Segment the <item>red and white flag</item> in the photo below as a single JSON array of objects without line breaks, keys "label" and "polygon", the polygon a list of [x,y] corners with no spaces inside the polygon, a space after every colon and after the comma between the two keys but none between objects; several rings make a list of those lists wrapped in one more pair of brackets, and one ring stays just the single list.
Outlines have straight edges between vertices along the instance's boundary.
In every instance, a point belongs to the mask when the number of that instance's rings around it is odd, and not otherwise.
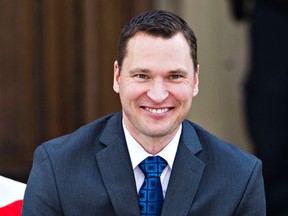
[{"label": "red and white flag", "polygon": [[19,216],[21,215],[23,199],[26,186],[26,184],[17,181],[1,176],[0,177],[0,216]]}]

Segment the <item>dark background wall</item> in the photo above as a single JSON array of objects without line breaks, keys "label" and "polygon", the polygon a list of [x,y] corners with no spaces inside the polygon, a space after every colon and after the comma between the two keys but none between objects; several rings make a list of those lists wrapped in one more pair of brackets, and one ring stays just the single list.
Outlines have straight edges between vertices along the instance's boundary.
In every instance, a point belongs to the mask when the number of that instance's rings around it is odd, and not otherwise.
[{"label": "dark background wall", "polygon": [[120,110],[120,104],[117,95],[112,91],[113,73],[113,63],[115,59],[119,34],[122,27],[133,15],[152,8],[152,0],[24,0],[0,0],[0,174],[20,181],[26,182],[32,163],[34,150],[38,145],[47,140],[73,131],[82,125],[108,113]]}]

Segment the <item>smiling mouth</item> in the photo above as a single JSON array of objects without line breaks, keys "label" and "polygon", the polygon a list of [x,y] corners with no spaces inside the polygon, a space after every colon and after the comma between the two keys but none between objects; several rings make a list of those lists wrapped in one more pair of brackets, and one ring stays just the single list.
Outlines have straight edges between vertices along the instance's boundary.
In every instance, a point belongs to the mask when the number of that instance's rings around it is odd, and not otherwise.
[{"label": "smiling mouth", "polygon": [[143,107],[144,109],[154,114],[162,114],[167,112],[171,109],[169,108],[163,108],[159,109],[153,108]]}]

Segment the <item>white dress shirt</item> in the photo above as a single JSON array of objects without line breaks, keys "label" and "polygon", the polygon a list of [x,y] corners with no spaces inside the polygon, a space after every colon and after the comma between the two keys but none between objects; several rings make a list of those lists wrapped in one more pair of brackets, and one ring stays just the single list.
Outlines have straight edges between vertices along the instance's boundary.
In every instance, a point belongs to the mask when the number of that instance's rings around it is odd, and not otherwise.
[{"label": "white dress shirt", "polygon": [[141,162],[149,156],[160,156],[167,161],[168,165],[166,167],[163,171],[160,177],[163,193],[163,197],[165,197],[166,192],[172,169],[180,138],[182,126],[181,124],[176,134],[169,144],[160,152],[156,155],[152,155],[145,151],[143,147],[134,139],[125,126],[123,121],[123,124],[124,132],[127,144],[130,157],[132,164],[132,166],[134,173],[136,184],[137,189],[137,193],[139,193],[139,191],[144,181],[145,176],[141,170],[138,166]]}]

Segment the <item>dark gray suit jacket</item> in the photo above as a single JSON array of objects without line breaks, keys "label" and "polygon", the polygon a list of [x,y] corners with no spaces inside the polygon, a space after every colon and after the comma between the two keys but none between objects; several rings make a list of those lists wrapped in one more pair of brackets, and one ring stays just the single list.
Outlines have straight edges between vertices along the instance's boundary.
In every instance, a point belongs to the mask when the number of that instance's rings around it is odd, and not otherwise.
[{"label": "dark gray suit jacket", "polygon": [[[47,142],[38,147],[35,152],[33,166],[30,174],[24,199],[23,215],[35,216],[44,215],[65,215],[69,216],[78,215],[111,216],[115,215],[124,216],[135,216],[140,215],[137,198],[136,184],[122,126],[122,117],[121,112],[104,117],[81,128],[73,133]],[[186,215],[201,216],[220,216],[243,215],[260,216],[265,215],[265,198],[263,185],[261,161],[255,157],[240,150],[232,145],[226,144],[193,123],[186,120],[183,123],[182,133],[166,194],[162,212],[163,216],[182,216]]]}]

